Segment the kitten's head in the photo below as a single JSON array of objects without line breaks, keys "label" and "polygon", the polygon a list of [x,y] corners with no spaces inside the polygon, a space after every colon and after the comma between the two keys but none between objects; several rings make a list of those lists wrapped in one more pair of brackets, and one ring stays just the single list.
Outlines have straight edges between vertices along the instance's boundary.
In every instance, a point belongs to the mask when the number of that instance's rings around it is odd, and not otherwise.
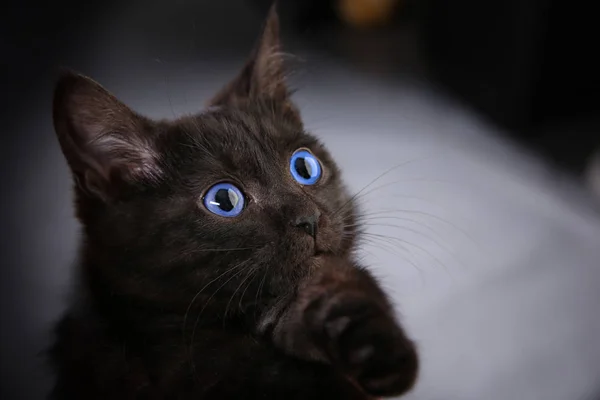
[{"label": "kitten's head", "polygon": [[272,11],[258,46],[240,74],[212,99],[207,111],[173,121],[153,121],[134,112],[89,78],[67,72],[59,81],[54,99],[54,125],[63,151],[75,179],[77,212],[85,231],[84,267],[105,290],[138,299],[176,305],[187,304],[201,290],[202,295],[229,298],[235,290],[252,288],[244,301],[265,296],[274,296],[294,288],[299,279],[314,267],[320,254],[350,255],[354,241],[354,210],[332,157],[317,139],[305,132],[298,111],[290,100],[290,93],[284,82],[284,72],[279,48],[277,16]]}]

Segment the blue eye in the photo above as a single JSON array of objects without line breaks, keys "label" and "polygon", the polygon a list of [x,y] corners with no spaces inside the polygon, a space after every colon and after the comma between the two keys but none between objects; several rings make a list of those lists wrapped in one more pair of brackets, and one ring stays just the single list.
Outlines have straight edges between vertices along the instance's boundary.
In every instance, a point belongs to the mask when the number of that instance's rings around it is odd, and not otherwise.
[{"label": "blue eye", "polygon": [[240,190],[237,187],[230,183],[220,183],[211,187],[206,194],[203,201],[206,208],[211,212],[220,216],[227,217],[235,217],[241,214],[243,210],[245,202],[244,196]]},{"label": "blue eye", "polygon": [[305,150],[297,150],[292,156],[290,162],[290,169],[292,175],[296,181],[303,185],[312,185],[316,183],[321,176],[322,172],[321,166],[317,158],[309,152]]}]

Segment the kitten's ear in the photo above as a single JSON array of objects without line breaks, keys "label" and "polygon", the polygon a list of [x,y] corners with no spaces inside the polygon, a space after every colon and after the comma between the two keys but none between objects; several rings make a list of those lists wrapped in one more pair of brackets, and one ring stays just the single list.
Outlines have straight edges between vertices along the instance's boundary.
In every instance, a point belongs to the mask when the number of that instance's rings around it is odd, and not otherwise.
[{"label": "kitten's ear", "polygon": [[260,99],[272,101],[282,106],[285,112],[299,120],[300,116],[296,108],[290,100],[290,91],[287,86],[285,80],[286,73],[283,56],[281,52],[279,20],[275,3],[270,10],[260,38],[251,56],[237,77],[228,84],[208,103],[212,106],[218,106],[236,104],[247,100]]},{"label": "kitten's ear", "polygon": [[148,120],[136,114],[96,82],[91,79],[66,70],[60,78],[55,89],[53,109],[54,127],[62,149],[79,187],[86,193],[94,195],[106,201],[115,194],[117,183],[147,180],[156,180],[160,175],[157,156],[151,136],[151,125]]}]

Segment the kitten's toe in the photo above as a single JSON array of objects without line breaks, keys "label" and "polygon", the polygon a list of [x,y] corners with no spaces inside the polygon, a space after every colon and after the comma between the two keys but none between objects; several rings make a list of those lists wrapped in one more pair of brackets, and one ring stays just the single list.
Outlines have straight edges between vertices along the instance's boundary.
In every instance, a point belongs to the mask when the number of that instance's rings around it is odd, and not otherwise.
[{"label": "kitten's toe", "polygon": [[333,363],[346,375],[352,378],[369,395],[383,397],[398,395],[405,393],[412,388],[416,380],[418,371],[418,356],[414,346],[390,314],[378,304],[366,298],[346,296],[342,298],[321,296],[308,307],[305,314],[305,321],[317,343],[321,343],[325,352]]},{"label": "kitten's toe", "polygon": [[376,318],[347,329],[339,338],[340,354],[340,359],[348,373],[352,374],[367,393],[377,396],[389,396],[402,394],[410,390],[416,381],[418,370],[418,358],[416,350],[412,343],[395,324],[388,320],[380,318]]},{"label": "kitten's toe", "polygon": [[389,396],[400,395],[407,392],[413,387],[417,377],[418,369],[418,358],[413,349],[409,351],[402,351],[395,354],[374,354],[366,364],[362,372],[357,378],[357,380],[365,391],[370,394],[376,396]]}]

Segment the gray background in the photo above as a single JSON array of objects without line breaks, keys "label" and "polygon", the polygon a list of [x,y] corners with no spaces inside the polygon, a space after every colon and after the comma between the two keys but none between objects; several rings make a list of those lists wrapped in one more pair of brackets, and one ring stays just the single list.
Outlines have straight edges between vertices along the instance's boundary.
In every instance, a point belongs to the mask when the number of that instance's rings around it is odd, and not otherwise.
[{"label": "gray background", "polygon": [[[332,33],[323,37],[321,44],[339,49],[337,56],[304,42],[301,35],[286,39],[287,50],[298,55],[293,83],[299,90],[296,98],[309,129],[324,140],[340,164],[348,183],[356,192],[388,170],[359,197],[372,234],[364,241],[364,255],[393,297],[403,321],[421,349],[423,361],[422,379],[408,399],[438,400],[595,399],[600,389],[600,220],[597,201],[576,184],[509,142],[494,128],[428,83],[409,29],[399,35],[402,50],[390,49],[388,56],[405,67],[392,76],[384,58],[371,59],[353,51],[362,44]],[[18,114],[18,122],[5,128],[14,139],[4,146],[3,241],[1,384],[3,398],[41,398],[51,384],[38,353],[47,343],[49,329],[64,307],[79,230],[72,216],[69,175],[52,131],[50,108],[54,69],[48,68],[35,86],[13,95],[25,98],[28,107],[4,112]],[[116,7],[83,12],[77,28],[66,28],[58,33],[60,42],[72,44],[52,61],[92,76],[136,110],[153,117],[171,117],[200,110],[207,97],[233,75],[247,55],[258,32],[262,16],[240,2],[232,1],[128,1]]]}]

